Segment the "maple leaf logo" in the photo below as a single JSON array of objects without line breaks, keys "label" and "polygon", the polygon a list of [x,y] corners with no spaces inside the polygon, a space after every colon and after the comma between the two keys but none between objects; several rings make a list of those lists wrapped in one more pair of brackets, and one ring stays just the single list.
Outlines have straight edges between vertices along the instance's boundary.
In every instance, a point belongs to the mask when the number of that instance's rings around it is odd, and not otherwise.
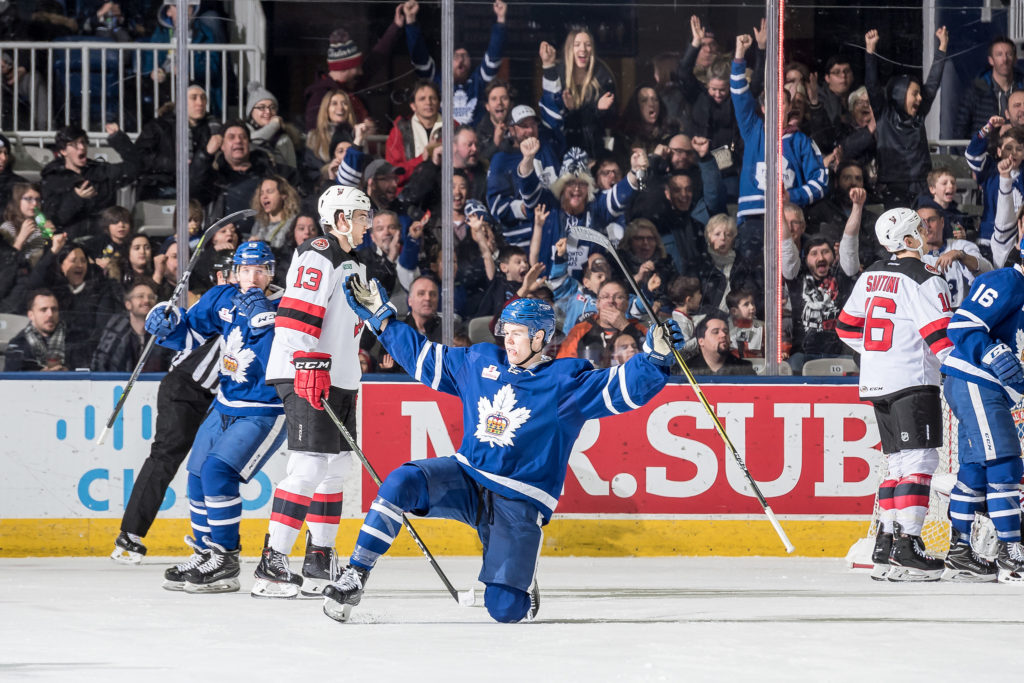
[{"label": "maple leaf logo", "polygon": [[237,383],[246,383],[246,370],[256,355],[252,349],[245,348],[240,328],[234,326],[223,345],[220,373],[228,376]]},{"label": "maple leaf logo", "polygon": [[512,447],[515,431],[529,419],[531,412],[528,408],[522,407],[516,408],[516,397],[510,385],[504,385],[496,394],[492,402],[485,397],[481,397],[478,402],[479,421],[474,436],[482,442],[490,443],[491,447],[499,446]]}]

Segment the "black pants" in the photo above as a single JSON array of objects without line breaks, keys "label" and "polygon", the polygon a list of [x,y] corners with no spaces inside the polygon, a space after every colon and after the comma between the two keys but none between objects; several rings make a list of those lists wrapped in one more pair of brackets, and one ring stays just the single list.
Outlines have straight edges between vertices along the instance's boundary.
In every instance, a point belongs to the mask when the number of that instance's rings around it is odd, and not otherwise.
[{"label": "black pants", "polygon": [[192,379],[188,372],[172,370],[161,382],[158,390],[156,428],[150,452],[137,475],[121,523],[121,531],[143,536],[147,534],[159,510],[168,487],[189,452],[197,432],[210,407],[212,396]]}]

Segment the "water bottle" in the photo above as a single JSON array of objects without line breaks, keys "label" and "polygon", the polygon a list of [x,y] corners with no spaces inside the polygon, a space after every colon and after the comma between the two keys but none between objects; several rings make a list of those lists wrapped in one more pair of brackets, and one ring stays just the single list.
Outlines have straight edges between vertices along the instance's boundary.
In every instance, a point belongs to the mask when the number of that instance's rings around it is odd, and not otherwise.
[{"label": "water bottle", "polygon": [[46,239],[51,239],[53,235],[53,231],[48,227],[46,218],[39,207],[35,209],[34,219],[37,226]]}]

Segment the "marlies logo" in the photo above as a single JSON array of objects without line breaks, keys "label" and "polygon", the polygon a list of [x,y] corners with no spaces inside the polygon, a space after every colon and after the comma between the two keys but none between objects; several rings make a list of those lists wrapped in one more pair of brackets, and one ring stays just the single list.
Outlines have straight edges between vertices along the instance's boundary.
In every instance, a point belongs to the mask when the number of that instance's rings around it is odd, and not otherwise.
[{"label": "marlies logo", "polygon": [[497,380],[500,374],[496,366],[492,364],[484,368],[481,372],[481,377],[494,380]]},{"label": "marlies logo", "polygon": [[479,421],[474,436],[482,442],[490,443],[491,447],[498,446],[512,446],[516,430],[520,427],[529,419],[531,412],[528,408],[522,407],[516,408],[516,397],[510,385],[505,385],[496,393],[493,402],[484,397],[480,398],[478,402]]},{"label": "marlies logo", "polygon": [[246,372],[255,355],[252,349],[244,348],[240,327],[233,328],[224,344],[224,350],[221,360],[221,373],[228,376],[237,383],[244,383],[246,379]]}]

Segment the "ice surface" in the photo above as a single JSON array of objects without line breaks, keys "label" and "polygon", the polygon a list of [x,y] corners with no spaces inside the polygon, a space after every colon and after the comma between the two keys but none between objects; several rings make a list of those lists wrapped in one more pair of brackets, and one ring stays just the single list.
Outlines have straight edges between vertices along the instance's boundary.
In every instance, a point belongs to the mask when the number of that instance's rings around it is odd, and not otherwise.
[{"label": "ice surface", "polygon": [[[749,676],[761,681],[865,681],[931,674],[946,678],[965,654],[976,664],[1001,660],[1020,643],[1024,585],[894,584],[871,581],[866,574],[848,571],[841,560],[794,558],[542,558],[539,576],[542,600],[538,623],[514,625],[493,624],[485,609],[457,606],[423,558],[384,558],[370,578],[364,600],[345,625],[323,616],[320,599],[260,600],[249,597],[254,561],[242,563],[242,593],[192,596],[159,588],[167,558],[147,558],[140,567],[124,567],[102,558],[0,559],[0,679],[34,681],[358,681],[367,683],[457,681],[707,681]],[[474,587],[480,560],[474,558],[438,558],[458,589]]]}]

